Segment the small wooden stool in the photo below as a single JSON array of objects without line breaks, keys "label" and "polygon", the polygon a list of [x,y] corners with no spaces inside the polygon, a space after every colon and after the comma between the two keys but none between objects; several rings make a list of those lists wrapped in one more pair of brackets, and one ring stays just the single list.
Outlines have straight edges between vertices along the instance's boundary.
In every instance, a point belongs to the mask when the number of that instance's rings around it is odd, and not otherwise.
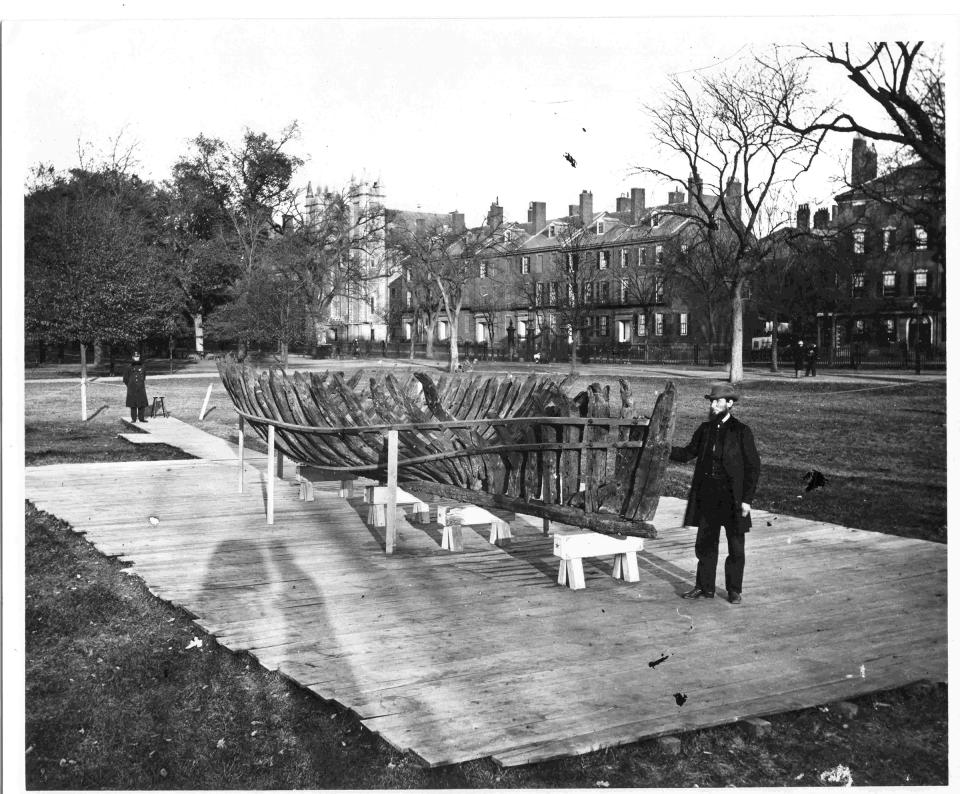
[{"label": "small wooden stool", "polygon": [[162,413],[163,417],[167,418],[168,415],[165,408],[164,395],[154,396],[151,412],[151,417],[156,417],[158,404]]}]

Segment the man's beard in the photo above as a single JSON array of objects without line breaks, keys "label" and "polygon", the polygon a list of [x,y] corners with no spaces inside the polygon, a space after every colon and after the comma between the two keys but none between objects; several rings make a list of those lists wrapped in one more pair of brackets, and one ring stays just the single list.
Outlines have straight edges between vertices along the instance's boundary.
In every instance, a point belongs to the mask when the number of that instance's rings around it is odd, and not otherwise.
[{"label": "man's beard", "polygon": [[731,409],[727,408],[720,412],[716,413],[713,412],[712,408],[708,408],[708,412],[707,421],[716,421],[718,422],[724,420],[726,416],[730,415],[730,410]]}]

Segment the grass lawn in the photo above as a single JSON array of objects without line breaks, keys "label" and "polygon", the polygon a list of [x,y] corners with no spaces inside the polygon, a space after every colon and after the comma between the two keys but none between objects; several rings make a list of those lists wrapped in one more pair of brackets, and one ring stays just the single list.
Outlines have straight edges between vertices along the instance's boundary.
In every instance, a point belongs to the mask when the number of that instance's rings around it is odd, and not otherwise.
[{"label": "grass lawn", "polygon": [[[260,667],[251,658],[226,651],[192,625],[187,614],[153,597],[141,583],[56,519],[26,504],[26,767],[28,787],[46,789],[111,788],[227,789],[489,787],[605,787],[820,785],[820,774],[844,765],[857,785],[947,784],[947,693],[944,685],[923,685],[857,698],[858,715],[845,717],[834,706],[771,716],[772,733],[758,738],[738,724],[682,734],[679,755],[666,754],[654,740],[570,759],[503,770],[486,760],[429,771],[389,748],[348,714]],[[754,429],[764,467],[755,507],[873,530],[946,542],[945,385],[931,384],[889,387],[801,382],[748,382],[736,413]],[[123,409],[123,386],[95,381],[89,392],[90,413],[105,406],[90,422],[80,423],[76,384],[29,384],[26,388],[26,464],[184,457],[174,450],[129,444],[118,437]],[[217,377],[148,381],[148,394],[163,393],[172,414],[227,439],[236,436],[236,419]],[[676,442],[684,444],[705,413],[703,381],[681,379]],[[667,494],[685,496],[692,466],[670,466]],[[636,404],[648,410],[663,379],[634,381]],[[815,468],[829,480],[826,488],[804,492],[803,474]],[[213,382],[212,412],[200,423],[198,414],[207,386]]]}]

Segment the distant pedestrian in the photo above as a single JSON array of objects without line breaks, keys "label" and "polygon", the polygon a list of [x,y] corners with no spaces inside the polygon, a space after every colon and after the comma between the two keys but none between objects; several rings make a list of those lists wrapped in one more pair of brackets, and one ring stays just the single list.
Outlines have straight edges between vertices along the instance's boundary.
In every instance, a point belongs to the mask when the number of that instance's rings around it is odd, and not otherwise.
[{"label": "distant pedestrian", "polygon": [[360,358],[360,344],[359,339],[355,338],[353,342],[353,354],[355,358]]},{"label": "distant pedestrian", "polygon": [[817,376],[817,367],[818,353],[816,344],[810,344],[806,353],[806,360],[807,364],[806,369],[806,376]]},{"label": "distant pedestrian", "polygon": [[514,359],[515,347],[515,341],[516,331],[511,319],[506,330],[508,346],[508,356],[511,361]]},{"label": "distant pedestrian", "polygon": [[148,402],[145,386],[145,366],[141,359],[139,352],[133,352],[132,358],[123,375],[123,381],[126,386],[126,406],[130,409],[131,423],[137,422],[146,423],[145,412]]},{"label": "distant pedestrian", "polygon": [[799,379],[799,373],[805,364],[805,353],[803,339],[798,339],[793,346],[793,357],[795,369],[795,377]]}]

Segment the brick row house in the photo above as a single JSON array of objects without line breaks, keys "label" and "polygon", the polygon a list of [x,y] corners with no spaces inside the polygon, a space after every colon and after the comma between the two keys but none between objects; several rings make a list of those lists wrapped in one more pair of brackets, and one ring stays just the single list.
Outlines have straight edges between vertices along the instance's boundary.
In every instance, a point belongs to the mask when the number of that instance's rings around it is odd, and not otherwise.
[{"label": "brick row house", "polygon": [[852,149],[850,188],[835,197],[836,204],[828,226],[848,255],[850,304],[820,318],[822,343],[842,346],[857,343],[866,350],[895,345],[912,351],[918,342],[922,351],[944,351],[946,342],[946,304],[945,261],[930,245],[928,231],[897,205],[923,191],[924,173],[914,166],[905,166],[878,176],[876,151],[865,140],[855,137]]},{"label": "brick row house", "polygon": [[[676,213],[693,212],[693,202],[681,191],[670,192],[667,203],[647,207],[645,190],[637,188],[616,200],[616,210],[593,211],[593,195],[585,189],[564,216],[548,217],[544,201],[529,204],[527,224],[504,223],[502,208],[494,201],[484,224],[503,230],[503,244],[492,248],[488,257],[480,261],[474,278],[466,286],[464,308],[456,334],[465,343],[504,348],[512,339],[518,356],[566,348],[579,330],[579,344],[587,350],[626,350],[661,345],[702,344],[708,341],[708,330],[695,306],[670,280],[671,264],[686,251],[685,239],[695,231],[691,220]],[[416,332],[413,310],[408,311],[391,330],[393,337],[407,339]],[[409,300],[402,267],[391,287],[391,300]],[[441,325],[437,335],[442,341],[454,331]]]}]

